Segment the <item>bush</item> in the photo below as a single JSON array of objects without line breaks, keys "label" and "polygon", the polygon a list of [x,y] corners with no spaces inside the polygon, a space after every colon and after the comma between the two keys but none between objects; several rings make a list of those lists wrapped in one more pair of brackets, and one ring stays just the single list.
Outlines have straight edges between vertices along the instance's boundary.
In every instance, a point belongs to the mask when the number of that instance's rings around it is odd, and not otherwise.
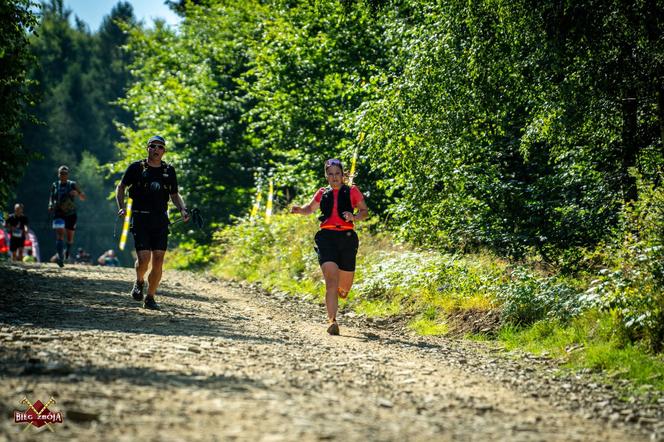
[{"label": "bush", "polygon": [[585,297],[604,310],[612,312],[618,327],[633,341],[643,341],[651,350],[661,351],[664,344],[664,189],[647,182],[638,178],[639,200],[626,205],[621,214],[621,224],[615,241],[606,254],[606,265],[591,283]]},{"label": "bush", "polygon": [[573,287],[554,277],[543,277],[523,268],[518,268],[513,272],[511,281],[499,289],[497,297],[502,301],[501,322],[519,325],[528,325],[544,319],[566,322],[579,314],[592,304],[584,300]]}]

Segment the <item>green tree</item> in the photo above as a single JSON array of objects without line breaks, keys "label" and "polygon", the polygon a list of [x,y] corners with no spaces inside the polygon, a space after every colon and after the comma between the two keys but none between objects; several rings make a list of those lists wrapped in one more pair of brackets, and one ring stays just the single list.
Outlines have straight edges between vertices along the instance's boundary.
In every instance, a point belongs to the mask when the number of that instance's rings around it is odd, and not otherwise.
[{"label": "green tree", "polygon": [[[70,22],[71,12],[64,5],[62,0],[52,0],[42,4],[38,24],[35,31],[30,37],[30,50],[35,61],[30,67],[31,91],[38,101],[32,112],[35,121],[24,125],[22,129],[26,151],[33,155],[28,173],[23,176],[15,190],[18,199],[26,205],[26,211],[42,244],[43,258],[51,256],[55,249],[50,239],[53,235],[46,207],[51,182],[57,180],[57,167],[66,163],[72,170],[72,180],[85,176],[89,171],[80,169],[94,164],[90,156],[105,162],[113,159],[115,143],[119,136],[114,126],[114,120],[127,122],[131,118],[123,110],[113,104],[124,92],[130,79],[128,71],[130,57],[121,52],[128,36],[121,31],[120,21],[135,24],[131,6],[125,3],[118,4],[104,22],[98,33],[92,34],[84,23],[77,19],[73,26]],[[116,213],[106,199],[114,184],[108,181],[102,196],[88,199],[80,208],[90,208],[89,214],[98,215],[113,223]],[[99,224],[98,229],[105,229],[106,236],[83,227],[77,235],[77,241],[83,244],[92,244],[90,252],[96,253],[107,247],[106,237],[112,237],[112,229]],[[84,226],[88,221],[82,215],[78,226]]]},{"label": "green tree", "polygon": [[0,3],[0,95],[1,99],[0,108],[0,144],[2,148],[0,154],[0,167],[3,171],[0,178],[0,200],[8,201],[11,191],[18,181],[30,158],[23,146],[23,136],[21,128],[29,119],[28,108],[32,102],[32,98],[28,90],[29,79],[28,75],[29,67],[33,61],[29,49],[29,37],[36,23],[36,17],[31,11],[33,3],[27,0],[8,0]]}]

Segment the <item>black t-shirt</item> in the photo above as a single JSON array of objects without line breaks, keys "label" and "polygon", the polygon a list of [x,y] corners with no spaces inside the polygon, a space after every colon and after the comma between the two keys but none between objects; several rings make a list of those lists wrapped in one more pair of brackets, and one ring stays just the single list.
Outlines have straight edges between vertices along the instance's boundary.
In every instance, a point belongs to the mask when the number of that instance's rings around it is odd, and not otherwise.
[{"label": "black t-shirt", "polygon": [[14,238],[24,237],[25,234],[24,227],[28,225],[28,219],[25,215],[17,216],[14,214],[10,214],[6,221],[10,235]]},{"label": "black t-shirt", "polygon": [[178,192],[177,180],[175,170],[172,166],[165,163],[158,167],[150,167],[144,159],[130,164],[124,174],[121,183],[129,188],[129,195],[133,200],[133,205],[132,209],[135,213],[148,212],[152,215],[166,214],[169,196]]}]

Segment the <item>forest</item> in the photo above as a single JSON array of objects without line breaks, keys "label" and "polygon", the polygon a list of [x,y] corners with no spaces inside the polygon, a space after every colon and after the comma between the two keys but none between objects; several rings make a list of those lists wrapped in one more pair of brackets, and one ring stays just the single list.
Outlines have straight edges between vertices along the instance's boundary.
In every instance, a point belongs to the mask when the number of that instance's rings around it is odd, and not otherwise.
[{"label": "forest", "polygon": [[[116,208],[109,196],[128,163],[144,156],[146,139],[157,133],[167,139],[167,160],[176,167],[184,200],[204,213],[205,229],[173,232],[181,248],[206,263],[231,252],[241,239],[258,241],[244,252],[272,244],[248,215],[258,195],[274,183],[276,212],[295,202],[304,204],[323,183],[324,160],[339,157],[346,165],[357,155],[356,183],[366,196],[372,217],[364,235],[384,235],[412,249],[463,260],[485,255],[505,266],[497,277],[507,285],[491,302],[518,310],[510,319],[521,327],[548,317],[564,323],[582,311],[603,311],[625,342],[641,343],[648,351],[661,352],[664,341],[664,6],[663,0],[545,0],[535,3],[522,0],[357,0],[273,0],[169,2],[184,19],[176,29],[159,22],[151,28],[136,22],[130,3],[118,2],[96,33],[73,21],[61,0],[50,0],[35,10],[28,0],[3,1],[0,85],[2,92],[2,176],[0,188],[5,211],[11,211],[15,200],[23,201],[41,236],[50,238],[45,207],[49,185],[59,164],[68,164],[94,203],[80,205],[81,244],[97,253],[112,246]],[[434,303],[434,320],[444,307]],[[300,278],[304,267],[292,271]],[[279,222],[290,229],[290,219]]]}]

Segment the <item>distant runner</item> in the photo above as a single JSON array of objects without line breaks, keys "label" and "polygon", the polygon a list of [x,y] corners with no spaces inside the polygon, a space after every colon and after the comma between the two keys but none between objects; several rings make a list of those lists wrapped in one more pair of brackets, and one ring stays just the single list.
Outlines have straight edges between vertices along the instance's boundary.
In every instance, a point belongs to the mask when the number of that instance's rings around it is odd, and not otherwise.
[{"label": "distant runner", "polygon": [[125,189],[129,187],[129,195],[133,200],[131,231],[133,235],[137,257],[135,264],[136,278],[131,294],[135,300],[142,301],[145,287],[144,277],[151,261],[151,270],[148,276],[148,286],[143,308],[156,310],[160,308],[154,298],[161,278],[163,262],[167,247],[169,231],[169,221],[167,211],[169,197],[180,212],[185,222],[189,220],[189,214],[183,200],[178,192],[176,173],[173,166],[161,160],[166,150],[165,140],[160,136],[153,136],[147,142],[147,158],[134,162],[129,165],[116,189],[116,200],[121,218],[125,215]]},{"label": "distant runner", "polygon": [[[86,196],[75,181],[69,180],[69,168],[63,164],[58,170],[59,179],[52,184],[51,189],[48,209],[53,215],[53,227],[56,232],[56,246],[57,256],[56,263],[61,267],[63,267],[65,259],[69,259],[74,240],[74,236],[77,222],[77,216],[75,202],[76,196],[82,201],[86,201]],[[65,246],[65,231],[66,233],[66,249]]]},{"label": "distant runner", "polygon": [[346,299],[353,283],[359,241],[354,228],[354,221],[365,220],[368,216],[368,209],[363,196],[356,186],[350,187],[344,183],[344,176],[342,162],[336,158],[325,161],[324,170],[329,187],[318,190],[309,204],[302,206],[292,206],[291,213],[306,215],[313,213],[320,208],[321,212],[320,221],[320,229],[315,236],[315,248],[326,285],[326,305],[328,317],[328,325],[327,332],[331,335],[339,335],[339,328],[336,318],[338,307],[338,298]]},{"label": "distant runner", "polygon": [[28,218],[23,214],[24,208],[23,204],[17,203],[14,207],[14,212],[7,217],[6,223],[10,237],[10,250],[13,261],[21,262],[23,259],[23,253],[25,240],[28,236]]}]

